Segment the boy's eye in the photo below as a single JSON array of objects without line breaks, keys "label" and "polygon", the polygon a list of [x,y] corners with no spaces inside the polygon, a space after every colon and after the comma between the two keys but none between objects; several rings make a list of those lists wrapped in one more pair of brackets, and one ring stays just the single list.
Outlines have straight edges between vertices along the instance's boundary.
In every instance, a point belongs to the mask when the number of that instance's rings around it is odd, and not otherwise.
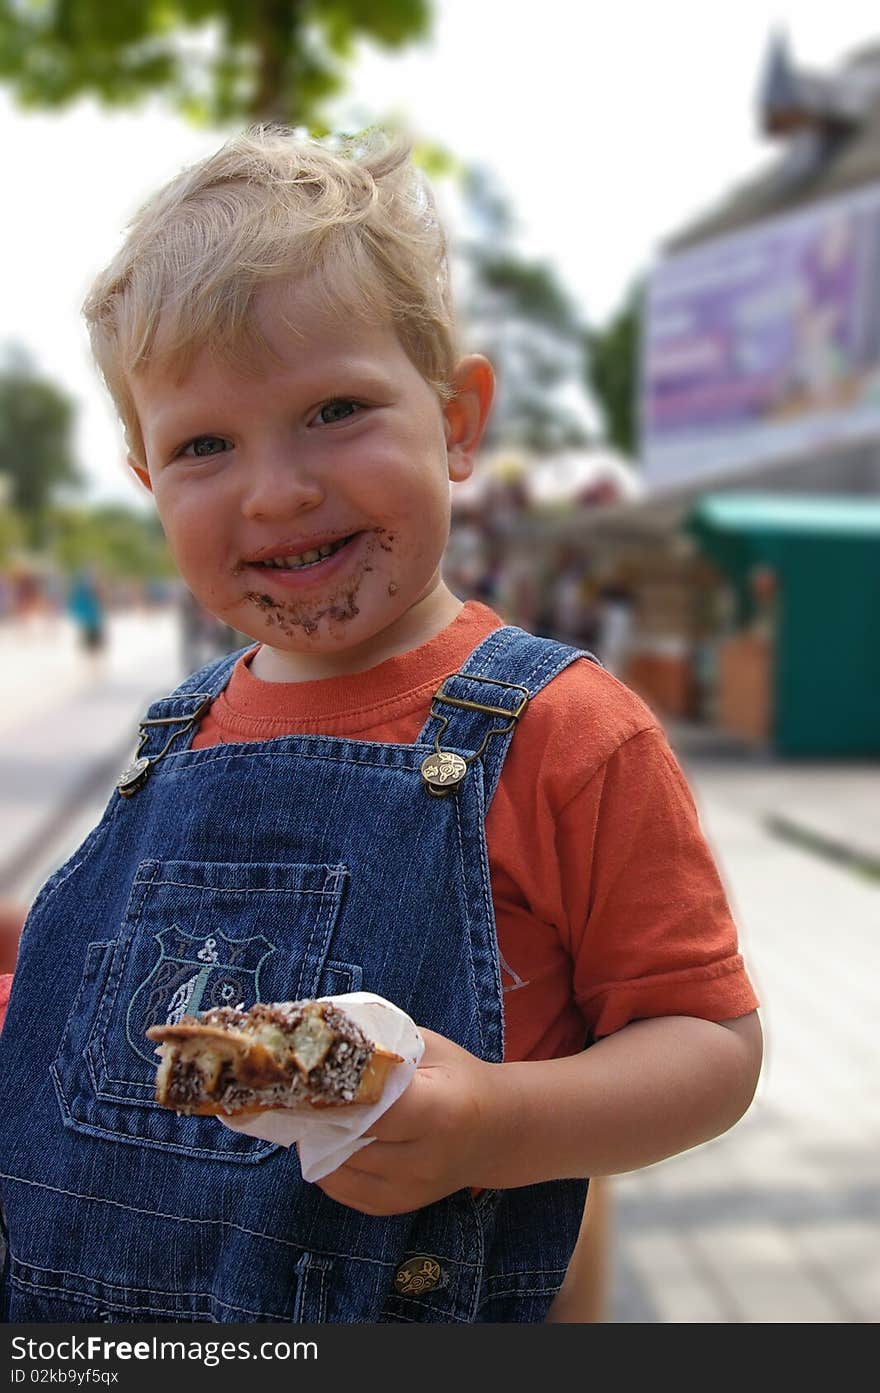
[{"label": "boy's eye", "polygon": [[211,436],[195,437],[181,449],[180,454],[184,456],[201,458],[221,453],[230,448],[229,442],[220,437]]},{"label": "boy's eye", "polygon": [[322,406],[316,414],[315,420],[321,424],[332,424],[347,418],[358,411],[358,403],[350,399],[333,399]]}]

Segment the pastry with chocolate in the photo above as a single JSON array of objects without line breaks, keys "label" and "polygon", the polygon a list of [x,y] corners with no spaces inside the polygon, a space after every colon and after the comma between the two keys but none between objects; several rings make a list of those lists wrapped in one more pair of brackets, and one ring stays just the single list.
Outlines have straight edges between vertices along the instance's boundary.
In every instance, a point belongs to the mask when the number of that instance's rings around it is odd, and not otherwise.
[{"label": "pastry with chocolate", "polygon": [[158,1103],[183,1114],[231,1114],[260,1109],[283,1109],[305,1104],[318,1108],[378,1102],[388,1074],[403,1058],[372,1041],[347,1013],[328,1001],[308,1000],[276,1003],[257,1003],[248,1010],[229,1007],[213,1008],[197,1016],[185,1015],[179,1022],[150,1026],[145,1034],[160,1046],[155,1096]]}]

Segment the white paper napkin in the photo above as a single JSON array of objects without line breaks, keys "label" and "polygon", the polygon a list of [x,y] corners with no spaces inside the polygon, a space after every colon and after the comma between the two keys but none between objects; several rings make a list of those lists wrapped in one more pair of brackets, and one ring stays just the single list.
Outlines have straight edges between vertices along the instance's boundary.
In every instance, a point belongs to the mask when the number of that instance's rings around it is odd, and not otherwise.
[{"label": "white paper napkin", "polygon": [[404,1062],[390,1071],[381,1097],[376,1104],[355,1104],[340,1108],[315,1109],[305,1102],[293,1108],[265,1110],[242,1119],[220,1114],[218,1119],[233,1130],[287,1147],[298,1142],[301,1170],[305,1180],[315,1182],[331,1172],[374,1139],[364,1135],[370,1127],[404,1091],[411,1081],[424,1051],[424,1040],[412,1019],[392,1003],[373,993],[355,992],[321,998],[346,1011],[371,1040],[402,1056]]}]

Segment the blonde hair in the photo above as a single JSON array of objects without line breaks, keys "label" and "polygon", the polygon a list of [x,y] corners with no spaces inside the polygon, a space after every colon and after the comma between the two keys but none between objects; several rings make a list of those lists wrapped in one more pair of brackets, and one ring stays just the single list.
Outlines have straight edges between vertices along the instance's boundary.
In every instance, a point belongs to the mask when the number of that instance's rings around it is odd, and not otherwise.
[{"label": "blonde hair", "polygon": [[146,204],[131,223],[122,249],[94,282],[83,307],[95,359],[120,416],[131,455],[143,465],[144,447],[129,380],[148,365],[183,376],[196,353],[208,343],[221,359],[247,369],[266,346],[252,314],[256,293],[267,284],[320,272],[320,292],[329,309],[391,324],[412,362],[442,399],[448,399],[456,352],[445,238],[428,186],[410,162],[408,147],[376,133],[331,147],[297,137],[284,127],[255,127],[228,142],[212,156],[181,172]]}]

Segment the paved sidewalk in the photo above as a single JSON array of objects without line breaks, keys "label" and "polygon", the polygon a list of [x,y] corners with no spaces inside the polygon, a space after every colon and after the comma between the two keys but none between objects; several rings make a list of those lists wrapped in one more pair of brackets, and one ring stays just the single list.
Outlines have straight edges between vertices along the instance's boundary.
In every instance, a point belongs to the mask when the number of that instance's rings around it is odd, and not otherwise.
[{"label": "paved sidewalk", "polygon": [[731,807],[741,809],[781,836],[844,864],[861,864],[862,868],[880,875],[880,758],[839,760],[816,759],[788,760],[754,751],[733,737],[718,736],[694,726],[670,723],[670,737],[684,760],[692,763]]},{"label": "paved sidewalk", "polygon": [[137,722],[149,702],[181,680],[178,629],[174,612],[144,613],[131,611],[110,616],[107,649],[95,663],[78,650],[74,629],[65,617],[27,627],[8,623],[0,625],[0,658],[4,673],[4,698],[0,724],[0,897],[29,904],[42,882],[79,844],[100,815],[115,780],[136,744]]},{"label": "paved sidewalk", "polygon": [[880,1188],[876,1160],[880,1147],[875,949],[880,935],[880,882],[771,834],[774,815],[827,828],[869,850],[876,835],[879,782],[873,769],[770,765],[708,753],[680,730],[677,745],[740,927],[742,946],[762,1004],[766,1061],[755,1102],[746,1117],[726,1136],[644,1171],[614,1180],[614,1277],[611,1319],[616,1322],[832,1323],[875,1322],[880,1318]]}]

